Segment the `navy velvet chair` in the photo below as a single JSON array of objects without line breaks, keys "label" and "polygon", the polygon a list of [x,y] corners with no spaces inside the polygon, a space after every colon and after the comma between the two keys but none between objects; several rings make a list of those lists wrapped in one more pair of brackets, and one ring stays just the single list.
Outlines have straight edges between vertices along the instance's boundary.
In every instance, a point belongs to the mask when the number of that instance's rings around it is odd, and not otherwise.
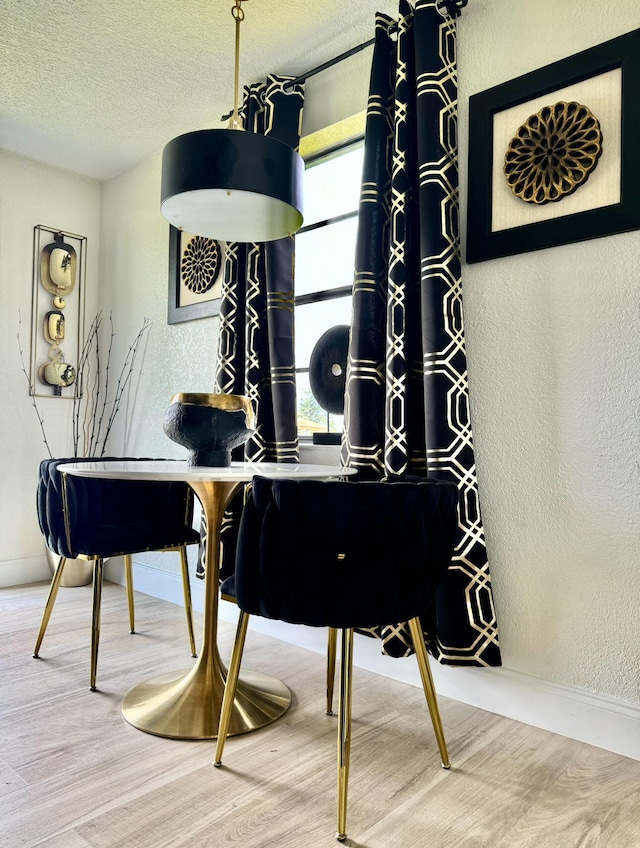
[{"label": "navy velvet chair", "polygon": [[240,521],[235,573],[222,584],[222,594],[236,598],[240,611],[237,634],[228,670],[214,765],[220,765],[238,678],[249,615],[258,615],[291,623],[327,627],[342,631],[338,729],[338,839],[345,839],[351,728],[351,690],[354,629],[409,622],[424,690],[443,766],[449,768],[448,756],[419,617],[432,609],[436,590],[450,562],[457,536],[457,486],[446,482],[364,482],[296,480],[270,480],[256,476]]},{"label": "navy velvet chair", "polygon": [[[79,458],[43,460],[40,464],[37,491],[37,511],[40,527],[47,547],[60,558],[51,582],[33,655],[37,658],[54,605],[67,559],[86,559],[94,562],[91,644],[90,688],[95,691],[100,628],[101,597],[104,559],[115,556],[124,556],[131,633],[135,632],[131,554],[145,551],[176,550],[180,551],[186,614],[192,655],[196,654],[186,550],[187,545],[199,543],[200,535],[192,526],[193,512],[193,494],[186,483],[88,478],[62,474],[58,469],[62,463],[97,461],[92,458]],[[114,461],[118,458],[102,458],[98,461]]]}]

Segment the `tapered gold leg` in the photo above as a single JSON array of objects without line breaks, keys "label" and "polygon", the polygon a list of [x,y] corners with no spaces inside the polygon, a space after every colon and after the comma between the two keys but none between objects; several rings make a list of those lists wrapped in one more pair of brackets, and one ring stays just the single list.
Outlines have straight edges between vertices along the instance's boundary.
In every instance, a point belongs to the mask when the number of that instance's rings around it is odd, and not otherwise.
[{"label": "tapered gold leg", "polygon": [[221,710],[214,763],[215,767],[220,767],[224,747],[234,704],[238,679],[249,619],[249,615],[239,610],[239,615],[236,636],[228,670]]},{"label": "tapered gold leg", "polygon": [[337,640],[337,629],[333,628],[329,628],[328,632],[327,655],[327,670],[326,693],[326,715],[333,715],[333,699],[335,675],[336,654]]},{"label": "tapered gold leg", "polygon": [[436,694],[421,626],[420,619],[417,617],[408,622],[413,641],[426,699],[433,727],[441,757],[442,767],[446,769],[450,769],[450,764]]},{"label": "tapered gold leg", "polygon": [[132,560],[131,555],[124,555],[125,573],[125,579],[127,594],[128,607],[130,627],[130,633],[135,633],[135,617],[134,602],[133,583]]},{"label": "tapered gold leg", "polygon": [[353,662],[353,629],[343,629],[342,634],[341,659],[339,694],[338,734],[338,808],[337,812],[338,824],[337,839],[341,841],[346,840],[346,821],[351,735],[352,670]]},{"label": "tapered gold leg", "polygon": [[183,544],[179,549],[181,564],[182,577],[184,600],[188,631],[192,657],[197,657],[196,647],[193,624],[192,601],[191,590],[189,578],[188,563],[186,548]]},{"label": "tapered gold leg", "polygon": [[40,627],[35,646],[33,655],[34,659],[39,657],[39,650],[47,628],[48,624],[61,582],[63,571],[66,561],[66,557],[60,557],[59,561],[52,579],[42,618]]},{"label": "tapered gold leg", "polygon": [[91,634],[91,656],[90,679],[90,691],[96,691],[96,680],[100,630],[101,599],[103,579],[103,558],[97,558],[94,563],[93,586],[92,621]]}]

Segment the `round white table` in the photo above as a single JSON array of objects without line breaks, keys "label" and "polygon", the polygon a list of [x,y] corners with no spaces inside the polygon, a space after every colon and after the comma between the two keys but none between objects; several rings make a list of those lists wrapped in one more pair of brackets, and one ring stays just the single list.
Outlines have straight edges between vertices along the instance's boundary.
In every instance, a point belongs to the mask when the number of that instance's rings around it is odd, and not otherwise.
[{"label": "round white table", "polygon": [[[152,481],[183,481],[188,483],[201,503],[207,526],[205,544],[205,579],[202,646],[193,669],[161,675],[137,685],[123,699],[122,710],[125,719],[136,728],[158,736],[181,739],[216,739],[227,668],[221,662],[217,645],[220,549],[220,528],[225,509],[240,486],[259,475],[271,478],[321,479],[346,476],[355,473],[353,469],[312,464],[234,462],[228,467],[189,467],[185,461],[161,460],[124,461],[65,463],[58,468],[64,474],[89,477]],[[291,695],[287,687],[277,679],[257,672],[243,671],[240,678],[229,731],[232,736],[257,729],[279,718],[290,706]]]}]

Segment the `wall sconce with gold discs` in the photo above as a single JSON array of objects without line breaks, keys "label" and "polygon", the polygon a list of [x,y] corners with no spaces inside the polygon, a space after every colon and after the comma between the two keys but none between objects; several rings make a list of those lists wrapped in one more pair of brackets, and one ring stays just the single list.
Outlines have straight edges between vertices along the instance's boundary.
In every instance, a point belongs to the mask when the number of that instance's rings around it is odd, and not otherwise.
[{"label": "wall sconce with gold discs", "polygon": [[54,236],[54,241],[48,244],[42,249],[40,270],[41,282],[45,289],[56,296],[54,299],[62,299],[73,291],[76,281],[77,259],[75,248],[70,244],[64,241],[64,236],[62,232],[56,232]]},{"label": "wall sconce with gold discs", "polygon": [[84,251],[86,238],[38,226],[34,230],[34,274],[31,353],[33,394],[42,394],[35,389],[35,376],[38,386],[47,386],[49,396],[63,397],[63,389],[73,386],[76,380],[76,367],[73,363],[79,356],[81,334],[84,317]]}]

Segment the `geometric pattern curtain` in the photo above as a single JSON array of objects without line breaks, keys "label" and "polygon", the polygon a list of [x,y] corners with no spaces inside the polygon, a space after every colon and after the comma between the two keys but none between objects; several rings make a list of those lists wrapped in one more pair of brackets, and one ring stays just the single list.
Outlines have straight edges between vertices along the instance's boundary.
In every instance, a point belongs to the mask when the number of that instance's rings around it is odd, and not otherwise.
[{"label": "geometric pattern curtain", "polygon": [[[294,237],[288,237],[271,242],[252,244],[227,244],[220,314],[219,345],[216,383],[219,392],[246,395],[253,403],[257,418],[257,429],[245,445],[244,457],[253,461],[298,461],[293,313],[294,299],[293,263]],[[255,84],[248,87],[242,111],[243,124],[247,130],[277,138],[293,148],[298,149],[304,90],[301,85],[291,86],[289,77],[270,76],[265,84]]]},{"label": "geometric pattern curtain", "polygon": [[[289,237],[270,242],[251,244],[227,243],[221,300],[216,382],[215,392],[245,395],[251,400],[256,414],[256,431],[233,458],[255,461],[299,462],[296,416],[296,398],[294,344],[294,237]],[[245,130],[275,137],[296,150],[299,146],[304,90],[301,84],[291,85],[291,77],[270,75],[264,83],[254,84],[245,89],[242,117]],[[223,556],[221,568],[222,579],[233,566],[236,534],[242,502],[242,491],[225,513],[221,530]]]},{"label": "geometric pattern curtain", "polygon": [[[435,610],[422,623],[430,653],[445,665],[500,666],[497,627],[480,510],[470,422],[461,290],[457,140],[456,6],[464,3],[417,0],[413,9],[406,0],[400,0],[398,23],[378,13],[368,105],[353,294],[353,314],[347,372],[342,463],[358,468],[359,477],[374,479],[389,475],[410,474],[455,481],[459,489],[459,537],[452,563],[439,590]],[[411,653],[411,638],[405,623],[369,631],[383,640],[383,652],[397,657]]]}]

